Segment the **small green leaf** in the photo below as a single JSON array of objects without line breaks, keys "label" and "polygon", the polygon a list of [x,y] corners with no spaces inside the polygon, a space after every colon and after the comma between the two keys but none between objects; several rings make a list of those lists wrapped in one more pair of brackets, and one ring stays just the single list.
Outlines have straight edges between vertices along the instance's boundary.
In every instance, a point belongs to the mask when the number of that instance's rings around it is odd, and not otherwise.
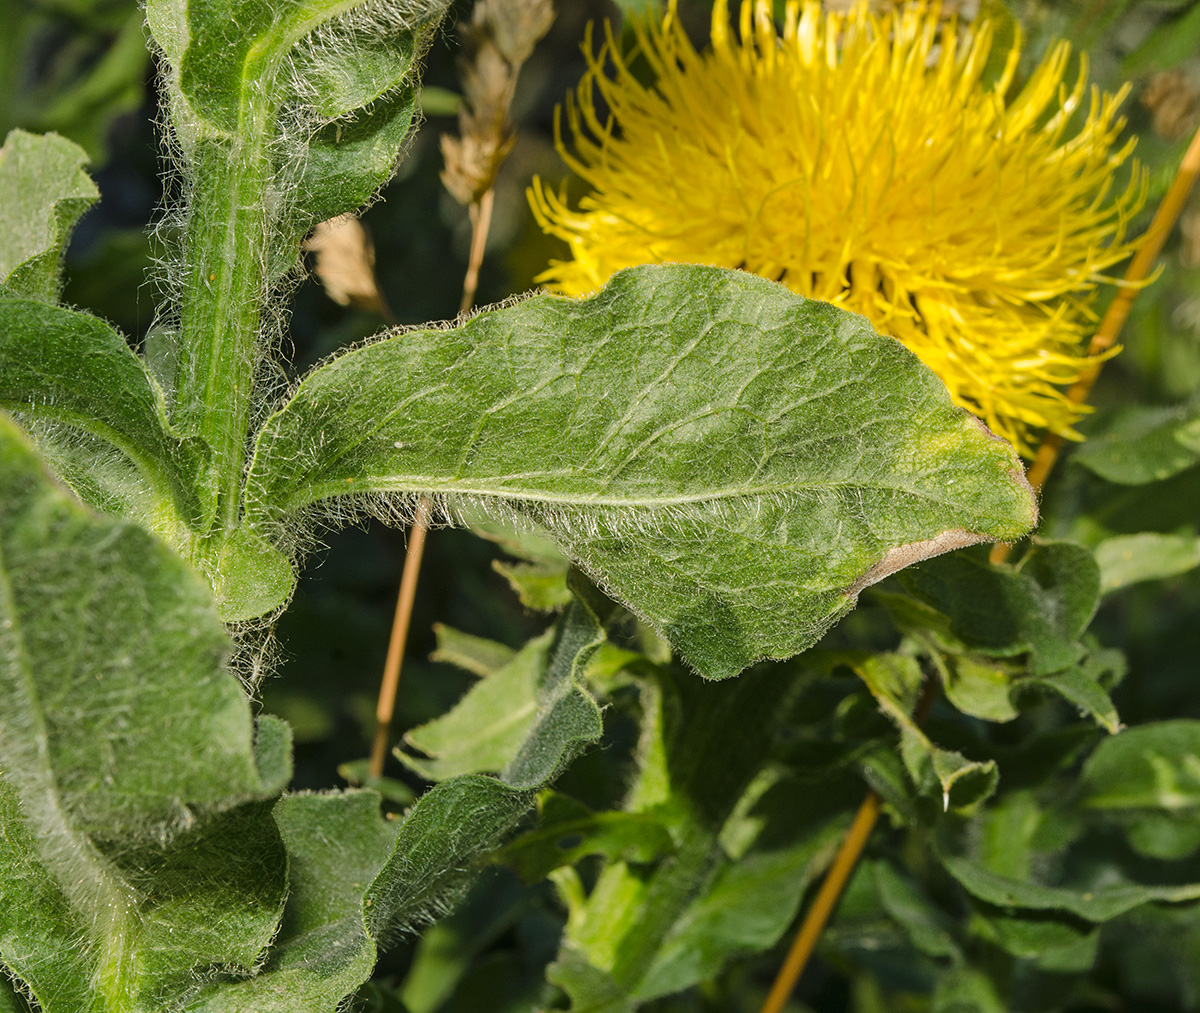
[{"label": "small green leaf", "polygon": [[930,1013],[1010,1013],[989,978],[979,971],[966,966],[952,968],[938,977]]},{"label": "small green leaf", "polygon": [[1012,668],[992,659],[960,655],[947,658],[943,681],[947,699],[959,710],[969,715],[993,722],[1007,722],[1017,717],[1019,712],[1010,698],[1015,679]]},{"label": "small green leaf", "polygon": [[1151,858],[1166,861],[1176,861],[1189,857],[1200,848],[1200,814],[1174,811],[1139,814],[1122,820],[1127,838],[1136,851]]},{"label": "small green leaf", "polygon": [[519,750],[502,771],[502,780],[516,788],[535,788],[549,780],[585,745],[598,741],[603,731],[600,709],[586,687],[585,674],[587,663],[604,641],[605,636],[601,621],[592,603],[577,595],[556,622],[543,669],[540,673],[536,689],[537,713],[531,731],[520,744]]},{"label": "small green leaf", "polygon": [[459,504],[541,524],[595,580],[671,639],[690,663],[709,677],[732,676],[757,659],[787,657],[807,647],[852,607],[862,587],[909,563],[960,545],[1023,534],[1035,520],[1034,502],[1014,453],[952,405],[943,385],[901,345],[877,333],[860,317],[801,298],[758,277],[708,267],[663,265],[621,271],[598,295],[578,301],[543,295],[472,318],[454,330],[410,331],[345,354],[311,374],[261,432],[247,484],[250,518],[277,518],[325,499],[358,492],[431,495],[442,512],[455,517]]},{"label": "small green leaf", "polygon": [[434,781],[469,773],[503,772],[503,779],[514,787],[533,788],[551,778],[560,765],[582,745],[598,740],[603,729],[599,709],[586,688],[582,677],[588,660],[603,641],[603,631],[592,610],[576,598],[549,632],[528,642],[509,662],[476,684],[450,712],[406,734],[406,743],[425,754],[425,759],[400,750],[395,754],[411,769]]},{"label": "small green leaf", "polygon": [[1049,912],[1007,912],[985,904],[976,903],[970,923],[973,933],[993,943],[1012,955],[1029,961],[1041,970],[1057,973],[1079,973],[1089,971],[1094,965],[1100,940],[1100,930],[1098,926]]},{"label": "small green leaf", "polygon": [[567,584],[568,563],[565,559],[555,563],[508,563],[498,560],[493,562],[493,569],[506,579],[517,594],[522,605],[529,609],[537,611],[554,611],[564,607],[570,600],[570,593]]},{"label": "small green leaf", "polygon": [[266,793],[273,795],[283,792],[291,780],[293,772],[292,758],[293,748],[292,728],[285,721],[268,713],[257,716],[254,748],[255,762]]},{"label": "small green leaf", "polygon": [[1200,565],[1200,537],[1188,535],[1171,535],[1146,532],[1132,535],[1112,537],[1100,542],[1094,549],[1095,558],[1100,568],[1102,593],[1108,593],[1137,582],[1160,579],[1184,573]]},{"label": "small green leaf", "polygon": [[535,802],[533,793],[515,790],[493,778],[477,775],[467,775],[440,783],[424,795],[403,822],[393,851],[367,892],[362,904],[368,927],[374,939],[389,939],[401,931],[411,931],[440,914],[460,893],[482,857],[497,846]]},{"label": "small green leaf", "polygon": [[998,782],[998,772],[994,761],[978,762],[970,760],[958,753],[936,747],[913,720],[924,677],[917,659],[907,655],[882,654],[848,659],[848,663],[864,681],[884,713],[897,725],[901,733],[901,754],[913,783],[922,792],[939,791],[944,809],[973,807],[992,794]]},{"label": "small green leaf", "polygon": [[1070,458],[1108,481],[1124,485],[1140,485],[1164,480],[1200,462],[1200,402],[1195,404],[1169,408],[1137,406],[1124,409],[1117,413],[1101,433],[1092,437]]},{"label": "small green leaf", "polygon": [[428,780],[439,781],[466,773],[497,772],[504,769],[514,758],[536,722],[538,711],[537,688],[539,677],[546,664],[551,636],[549,632],[528,642],[510,661],[476,684],[448,713],[406,733],[405,744],[423,755],[397,749],[396,756],[408,767]]},{"label": "small green leaf", "polygon": [[208,575],[212,581],[215,601],[223,621],[231,623],[272,613],[286,605],[296,584],[296,576],[290,559],[273,546],[245,528],[235,528],[221,534],[217,562]]},{"label": "small green leaf", "polygon": [[452,664],[477,676],[484,677],[490,676],[503,668],[513,660],[517,652],[504,644],[465,633],[444,624],[436,623],[433,627],[437,640],[437,647],[431,655],[431,660]]},{"label": "small green leaf", "polygon": [[60,258],[75,223],[100,195],[95,185],[83,168],[88,160],[86,152],[71,141],[56,134],[37,136],[15,128],[8,134],[0,151],[0,282],[14,294],[53,303],[60,291]]},{"label": "small green leaf", "polygon": [[526,882],[534,883],[546,878],[554,869],[573,864],[588,855],[598,855],[630,862],[647,863],[670,853],[674,848],[672,837],[652,815],[617,811],[594,812],[570,797],[547,791],[539,800],[539,825],[510,843],[497,854],[496,860],[513,868]]},{"label": "small green leaf", "polygon": [[888,862],[873,862],[870,866],[881,903],[888,915],[903,928],[918,950],[931,957],[961,959],[961,951],[951,932],[947,916],[933,904],[916,883],[898,872]]},{"label": "small green leaf", "polygon": [[1108,732],[1114,734],[1121,730],[1119,715],[1110,697],[1097,678],[1095,656],[1089,656],[1078,666],[1045,676],[1029,678],[1020,682],[1020,686],[1040,686],[1054,691],[1091,718]]},{"label": "small green leaf", "polygon": [[547,970],[547,980],[563,989],[571,999],[571,1013],[634,1013],[638,1006],[614,980],[610,974],[596,967],[576,948],[567,943],[560,952],[556,960]]},{"label": "small green leaf", "polygon": [[1184,902],[1200,898],[1200,883],[1168,884],[1147,884],[1126,879],[1115,870],[1105,869],[1102,884],[1072,888],[1042,883],[1033,878],[1019,878],[994,872],[981,862],[967,856],[945,840],[940,840],[935,850],[943,866],[970,894],[997,907],[1041,911],[1057,911],[1068,912],[1086,921],[1096,923],[1108,921],[1143,904],[1153,902]]}]

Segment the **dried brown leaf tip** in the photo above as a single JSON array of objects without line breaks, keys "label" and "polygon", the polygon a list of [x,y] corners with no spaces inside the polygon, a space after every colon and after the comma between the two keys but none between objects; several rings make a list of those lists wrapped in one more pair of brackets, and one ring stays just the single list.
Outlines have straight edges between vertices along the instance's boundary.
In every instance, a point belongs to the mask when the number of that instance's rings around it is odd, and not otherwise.
[{"label": "dried brown leaf tip", "polygon": [[551,0],[478,0],[469,23],[462,30],[463,55],[460,64],[464,101],[459,113],[459,136],[443,135],[441,144],[445,165],[441,178],[449,193],[465,205],[476,204],[493,185],[497,170],[513,144],[513,131],[509,115],[519,69],[553,22],[554,12]]},{"label": "dried brown leaf tip", "polygon": [[360,222],[352,214],[345,214],[318,224],[303,245],[304,251],[314,253],[316,258],[314,270],[330,298],[340,305],[351,305],[377,313],[390,320],[390,313],[378,289],[374,271],[374,249],[369,237]]}]

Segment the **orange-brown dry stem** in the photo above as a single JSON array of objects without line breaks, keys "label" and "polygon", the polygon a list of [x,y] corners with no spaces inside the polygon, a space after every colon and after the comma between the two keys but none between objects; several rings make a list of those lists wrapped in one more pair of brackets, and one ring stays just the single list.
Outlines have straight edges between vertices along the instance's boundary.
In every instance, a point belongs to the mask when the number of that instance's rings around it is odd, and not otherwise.
[{"label": "orange-brown dry stem", "polygon": [[376,711],[377,725],[368,768],[369,777],[376,778],[382,775],[386,758],[390,732],[413,607],[424,546],[428,520],[427,505],[423,498],[410,533],[384,671]]}]

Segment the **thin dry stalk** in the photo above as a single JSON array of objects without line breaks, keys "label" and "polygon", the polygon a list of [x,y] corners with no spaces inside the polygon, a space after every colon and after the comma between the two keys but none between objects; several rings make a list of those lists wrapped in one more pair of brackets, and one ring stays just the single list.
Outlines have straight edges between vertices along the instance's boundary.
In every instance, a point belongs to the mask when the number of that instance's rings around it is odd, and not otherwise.
[{"label": "thin dry stalk", "polygon": [[[519,69],[554,20],[552,0],[478,0],[464,35],[461,68],[464,102],[459,114],[460,137],[443,136],[441,142],[445,165],[441,178],[448,191],[469,209],[473,237],[459,312],[464,313],[472,308],[493,211],[495,175],[515,139],[509,115]],[[368,768],[369,777],[380,777],[383,772],[428,523],[427,504],[423,499],[411,529],[377,707],[377,725]]]},{"label": "thin dry stalk", "polygon": [[390,732],[411,619],[427,529],[428,510],[426,501],[422,499],[410,533],[387,655],[376,710],[377,725],[368,768],[369,777],[376,778],[382,776],[389,743]]},{"label": "thin dry stalk", "polygon": [[494,201],[494,189],[488,189],[482,196],[479,202],[470,204],[469,212],[472,228],[472,238],[467,271],[464,280],[462,299],[460,305],[460,314],[468,312],[473,306],[478,283],[480,267],[482,263],[492,216]]}]

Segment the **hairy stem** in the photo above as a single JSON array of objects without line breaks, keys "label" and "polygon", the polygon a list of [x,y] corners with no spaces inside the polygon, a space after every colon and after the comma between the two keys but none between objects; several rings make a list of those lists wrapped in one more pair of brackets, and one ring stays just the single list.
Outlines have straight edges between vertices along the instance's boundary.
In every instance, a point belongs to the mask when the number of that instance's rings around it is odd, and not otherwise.
[{"label": "hairy stem", "polygon": [[265,250],[269,225],[266,195],[271,169],[265,130],[256,123],[247,125],[244,142],[232,146],[207,140],[198,147],[187,229],[187,274],[181,311],[181,352],[176,384],[177,425],[185,434],[199,436],[212,451],[208,475],[200,483],[209,494],[211,526],[228,530],[238,525],[245,450],[248,433],[252,383],[265,283]]}]

